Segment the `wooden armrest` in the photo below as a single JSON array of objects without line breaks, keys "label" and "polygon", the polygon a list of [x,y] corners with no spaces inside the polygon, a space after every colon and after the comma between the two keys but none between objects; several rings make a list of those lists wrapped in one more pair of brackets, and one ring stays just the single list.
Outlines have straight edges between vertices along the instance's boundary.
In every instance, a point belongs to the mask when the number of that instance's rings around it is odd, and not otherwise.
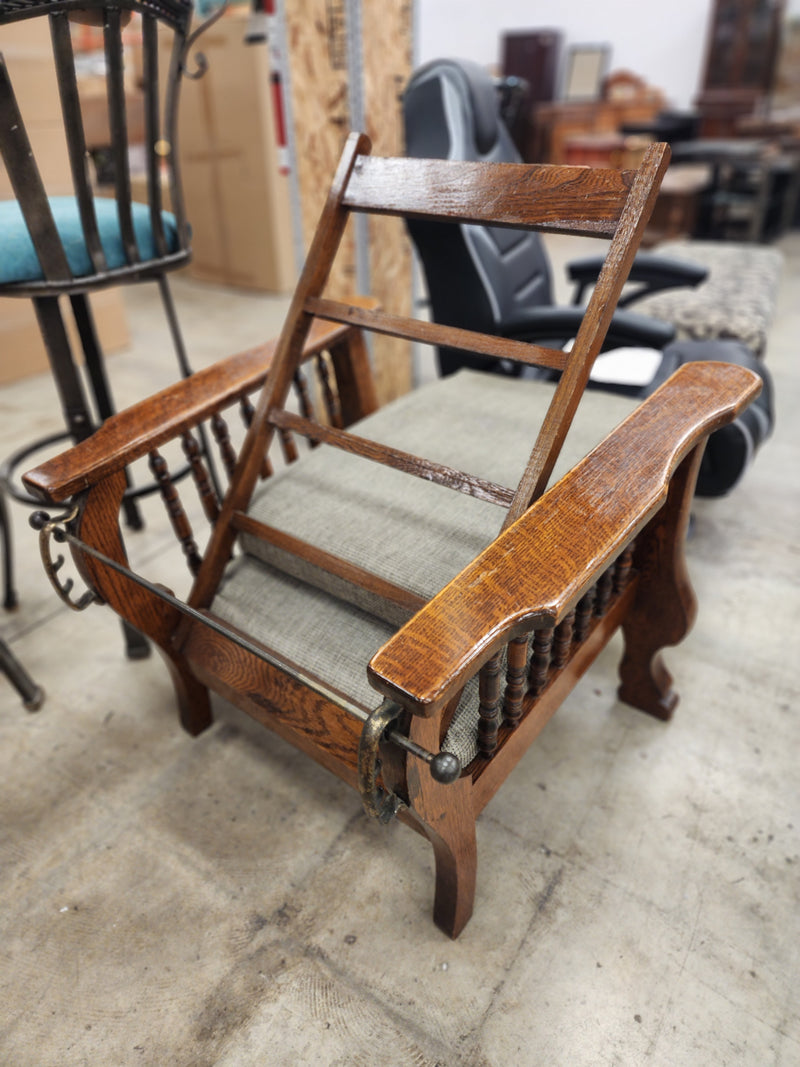
[{"label": "wooden armrest", "polygon": [[375,655],[367,668],[371,684],[417,714],[434,715],[505,642],[534,628],[556,624],[663,505],[671,476],[681,461],[706,435],[733,419],[760,391],[759,377],[741,367],[716,363],[685,364],[573,469],[558,482],[390,639]]},{"label": "wooden armrest", "polygon": [[[171,440],[262,384],[270,367],[277,341],[273,340],[245,352],[224,359],[176,383],[109,418],[91,437],[26,473],[22,480],[31,494],[45,502],[61,502],[86,489]],[[351,327],[315,319],[303,352],[306,358],[326,349],[345,337]],[[377,306],[377,302],[366,298],[353,298],[352,302],[371,308]]]}]

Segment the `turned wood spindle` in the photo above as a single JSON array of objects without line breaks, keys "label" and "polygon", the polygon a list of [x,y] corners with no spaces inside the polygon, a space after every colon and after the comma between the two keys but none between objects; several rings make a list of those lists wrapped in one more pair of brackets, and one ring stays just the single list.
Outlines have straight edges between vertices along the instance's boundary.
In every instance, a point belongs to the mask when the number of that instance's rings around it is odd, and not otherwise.
[{"label": "turned wood spindle", "polygon": [[330,371],[324,353],[319,353],[316,358],[316,365],[318,377],[320,382],[324,401],[330,424],[336,428],[343,428],[339,400],[332,390]]},{"label": "turned wood spindle", "polygon": [[255,408],[251,400],[247,395],[243,395],[240,400],[240,410],[243,423],[246,429],[249,429],[255,415]]},{"label": "turned wood spindle", "polygon": [[618,593],[623,591],[628,583],[633,560],[634,545],[630,544],[623,552],[618,559],[614,571],[614,592]]},{"label": "turned wood spindle", "polygon": [[219,514],[219,503],[215,493],[209,481],[208,473],[202,459],[201,449],[191,432],[187,430],[182,437],[182,447],[189,461],[192,474],[206,518],[212,524],[216,522]]},{"label": "turned wood spindle", "polygon": [[180,543],[191,572],[196,575],[202,562],[189,520],[186,515],[164,458],[155,449],[149,455],[149,465],[158,486],[174,531]]},{"label": "turned wood spindle", "polygon": [[278,427],[277,433],[286,463],[290,464],[294,462],[300,457],[292,434],[284,428]]},{"label": "turned wood spindle", "polygon": [[[255,414],[255,410],[254,406],[247,395],[243,395],[240,400],[240,410],[243,423],[248,430],[251,425]],[[272,465],[269,458],[266,454],[262,461],[260,475],[262,479],[266,479],[272,475],[273,471]]]},{"label": "turned wood spindle", "polygon": [[518,725],[522,714],[522,703],[525,689],[528,643],[528,635],[509,641],[505,691],[503,707],[503,720],[509,727],[514,728]]},{"label": "turned wood spindle", "polygon": [[215,413],[211,419],[212,431],[219,447],[220,452],[228,477],[232,479],[237,457],[231,442],[227,424],[219,413]]},{"label": "turned wood spindle", "polygon": [[299,403],[300,410],[303,416],[308,419],[314,419],[315,415],[312,403],[310,397],[306,379],[299,367],[295,372],[293,380]]},{"label": "turned wood spindle", "polygon": [[575,618],[575,611],[570,611],[558,625],[555,630],[552,654],[552,665],[558,669],[563,668],[567,661],[573,637]]},{"label": "turned wood spindle", "polygon": [[597,584],[594,606],[594,615],[601,618],[605,613],[613,590],[614,581],[613,572],[613,567],[606,570],[602,575]]},{"label": "turned wood spindle", "polygon": [[554,631],[552,627],[534,630],[533,639],[533,646],[529,669],[528,682],[530,692],[534,695],[538,695],[543,689],[547,679],[547,675],[550,664]]},{"label": "turned wood spindle", "polygon": [[578,603],[575,614],[574,633],[574,638],[576,642],[582,642],[585,638],[587,634],[593,613],[593,608],[596,595],[596,590],[593,585],[584,595]]},{"label": "turned wood spindle", "polygon": [[479,705],[478,748],[481,755],[490,759],[496,751],[499,720],[501,653],[496,653],[482,668],[479,675]]}]

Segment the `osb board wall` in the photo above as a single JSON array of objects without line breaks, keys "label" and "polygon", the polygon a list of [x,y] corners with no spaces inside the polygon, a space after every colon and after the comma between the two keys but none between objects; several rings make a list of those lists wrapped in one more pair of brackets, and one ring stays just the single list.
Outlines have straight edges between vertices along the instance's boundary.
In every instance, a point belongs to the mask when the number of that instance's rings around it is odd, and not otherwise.
[{"label": "osb board wall", "polygon": [[[348,99],[347,3],[343,0],[296,0],[286,6],[286,30],[299,190],[304,244],[307,248],[351,122]],[[403,144],[399,95],[410,74],[412,42],[411,25],[412,0],[361,0],[361,61],[366,124],[376,154],[402,154]],[[409,314],[411,306],[411,250],[400,219],[370,219],[369,250],[370,291],[394,314]],[[372,355],[379,398],[383,403],[409,390],[412,383],[410,344],[385,337],[374,337]],[[332,296],[345,297],[356,290],[356,251],[352,230],[346,236],[327,290]]]},{"label": "osb board wall", "polygon": [[[401,93],[410,76],[412,61],[412,0],[363,0],[362,19],[364,90],[367,132],[372,140],[374,153],[382,155],[403,155],[404,147],[401,105]],[[411,249],[402,220],[388,217],[371,217],[369,235],[371,290],[386,310],[399,315],[410,315],[412,295]],[[373,356],[380,398],[384,401],[408,392],[412,385],[411,345],[406,341],[387,337],[375,338]]]},{"label": "osb board wall", "polygon": [[[296,166],[304,249],[308,248],[324,203],[326,193],[351,125],[348,100],[348,75],[343,0],[294,0],[286,5],[286,35],[296,158]],[[328,287],[328,294],[341,299],[354,292],[356,285],[355,250],[352,232],[348,226]],[[335,16],[341,8],[342,21]]]}]

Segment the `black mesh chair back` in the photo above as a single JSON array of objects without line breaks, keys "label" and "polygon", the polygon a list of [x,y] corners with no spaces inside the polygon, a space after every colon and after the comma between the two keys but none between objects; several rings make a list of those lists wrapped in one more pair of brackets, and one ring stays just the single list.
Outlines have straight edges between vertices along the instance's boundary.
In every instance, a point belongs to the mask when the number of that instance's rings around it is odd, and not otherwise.
[{"label": "black mesh chair back", "polygon": [[[450,226],[412,221],[407,224],[424,269],[434,321],[489,333],[507,334],[532,307],[552,305],[550,265],[537,232],[469,225]],[[496,162],[522,162],[500,115],[500,100],[492,78],[478,64],[463,60],[436,60],[420,68],[411,78],[403,96],[406,154],[411,157]],[[438,355],[443,374],[465,365],[488,370],[492,361],[441,350]]]}]

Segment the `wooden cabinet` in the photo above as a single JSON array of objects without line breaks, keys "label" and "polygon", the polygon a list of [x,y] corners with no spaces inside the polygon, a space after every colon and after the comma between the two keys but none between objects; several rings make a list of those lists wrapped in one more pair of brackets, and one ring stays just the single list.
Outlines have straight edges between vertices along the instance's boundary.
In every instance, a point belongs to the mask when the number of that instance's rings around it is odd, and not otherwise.
[{"label": "wooden cabinet", "polygon": [[702,88],[696,102],[701,115],[701,135],[707,137],[724,137],[734,135],[737,120],[744,115],[752,114],[761,100],[770,93],[773,84],[779,47],[785,0],[715,0],[711,15]]},{"label": "wooden cabinet", "polygon": [[524,160],[532,162],[536,160],[536,106],[555,99],[563,34],[556,30],[543,29],[534,31],[507,32],[502,37],[502,70],[504,76],[523,79],[526,87],[510,131],[515,143]]}]

